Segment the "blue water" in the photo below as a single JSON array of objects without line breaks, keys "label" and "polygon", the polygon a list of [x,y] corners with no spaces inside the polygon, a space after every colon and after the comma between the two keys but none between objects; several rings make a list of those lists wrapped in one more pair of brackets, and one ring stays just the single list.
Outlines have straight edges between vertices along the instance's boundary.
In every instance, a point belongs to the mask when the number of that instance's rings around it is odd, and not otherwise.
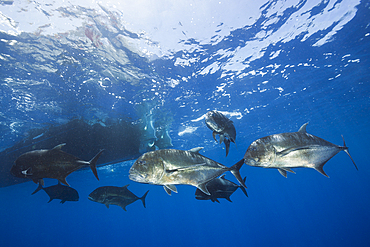
[{"label": "blue water", "polygon": [[[250,143],[257,139],[271,134],[296,131],[308,121],[307,132],[339,145],[343,145],[342,134],[358,167],[357,172],[346,153],[340,152],[323,167],[330,178],[326,178],[313,169],[299,168],[285,179],[276,170],[245,166],[241,170],[242,177],[247,176],[248,198],[238,189],[231,197],[232,203],[220,198],[221,204],[195,200],[195,186],[177,185],[179,193],[168,196],[161,186],[141,184],[129,180],[128,171],[134,160],[98,168],[100,181],[96,180],[90,170],[77,171],[68,176],[68,182],[79,192],[80,201],[60,204],[58,199],[48,203],[48,196],[43,191],[31,196],[37,185],[30,181],[0,188],[0,235],[3,246],[226,246],[370,246],[369,152],[370,90],[370,1],[265,1],[258,4],[253,1],[181,1],[171,2],[158,0],[154,1],[96,3],[88,1],[70,1],[58,4],[52,1],[0,1],[0,150],[5,150],[25,138],[32,129],[64,124],[75,118],[104,124],[109,119],[123,119],[137,123],[143,116],[137,107],[145,101],[168,127],[174,148],[185,150],[200,146],[204,147],[202,154],[229,167],[242,158]],[[112,204],[109,209],[102,205],[86,198],[98,186],[126,186],[139,197],[149,190],[145,209],[140,200],[127,206],[127,212]],[[236,146],[232,143],[227,158],[224,147],[215,142],[202,117],[207,111],[215,109],[221,111],[233,121],[237,131]],[[56,184],[55,180],[45,179],[46,186]],[[236,182],[229,172],[225,177]]]}]

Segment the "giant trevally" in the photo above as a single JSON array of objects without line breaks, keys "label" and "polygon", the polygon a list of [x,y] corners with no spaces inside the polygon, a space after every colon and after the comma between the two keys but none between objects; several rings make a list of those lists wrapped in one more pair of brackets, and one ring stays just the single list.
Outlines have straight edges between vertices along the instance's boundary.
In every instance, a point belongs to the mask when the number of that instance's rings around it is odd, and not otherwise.
[{"label": "giant trevally", "polygon": [[66,144],[60,144],[50,150],[35,150],[23,154],[18,157],[11,169],[11,174],[16,177],[33,179],[31,180],[44,186],[43,178],[53,178],[58,180],[64,184],[69,185],[66,180],[66,177],[73,172],[85,166],[89,166],[98,180],[99,180],[96,167],[97,161],[103,150],[102,150],[89,161],[84,161],[72,155],[62,151],[61,148]]},{"label": "giant trevally", "polygon": [[249,146],[244,156],[244,161],[247,165],[268,168],[276,168],[285,177],[287,177],[287,172],[295,172],[290,168],[297,168],[301,167],[312,168],[316,170],[325,176],[329,176],[322,170],[325,163],[339,152],[342,151],[346,152],[351,159],[357,170],[358,169],[348,150],[343,138],[344,146],[339,146],[331,143],[316,136],[307,133],[306,130],[307,123],[302,125],[298,132],[275,134],[258,139]]},{"label": "giant trevally", "polygon": [[78,201],[79,199],[79,195],[77,191],[74,188],[60,184],[59,180],[58,183],[59,184],[43,188],[41,184],[40,183],[38,187],[32,194],[32,195],[36,193],[41,190],[43,190],[47,193],[50,198],[51,199],[47,202],[49,203],[54,199],[60,199],[62,204],[66,201]]},{"label": "giant trevally", "polygon": [[92,192],[89,195],[88,199],[92,201],[100,203],[105,204],[108,209],[110,204],[119,206],[126,211],[126,206],[140,199],[142,202],[144,207],[146,207],[145,203],[145,199],[149,191],[149,190],[140,198],[138,197],[129,190],[127,189],[128,185],[126,185],[122,187],[110,186],[106,186],[100,187],[96,189]]},{"label": "giant trevally", "polygon": [[[206,185],[207,188],[210,194],[211,195],[207,195],[197,188],[195,194],[195,198],[199,200],[210,200],[213,202],[219,202],[218,198],[224,198],[231,202],[230,196],[240,187],[244,194],[248,197],[247,191],[246,190],[243,186],[239,185],[236,184],[230,181],[225,178],[225,174],[224,173],[221,177],[215,178],[209,181]],[[242,180],[245,182],[246,177]]]},{"label": "giant trevally", "polygon": [[231,167],[227,167],[198,153],[203,148],[194,148],[194,149],[187,151],[172,149],[165,149],[148,152],[139,157],[132,166],[129,171],[129,178],[134,181],[142,183],[162,185],[167,193],[171,196],[171,191],[177,192],[175,185],[178,184],[185,184],[195,186],[208,195],[210,194],[206,187],[207,182],[217,177],[227,171],[230,171],[245,188],[246,188],[245,184],[240,175],[239,171],[243,163],[243,159]]},{"label": "giant trevally", "polygon": [[217,111],[213,110],[206,113],[205,120],[207,127],[213,131],[213,137],[217,142],[216,136],[219,135],[220,137],[219,141],[220,143],[224,142],[226,150],[226,156],[228,155],[230,146],[230,142],[231,142],[235,143],[236,137],[236,130],[233,124],[233,122],[221,113]]}]

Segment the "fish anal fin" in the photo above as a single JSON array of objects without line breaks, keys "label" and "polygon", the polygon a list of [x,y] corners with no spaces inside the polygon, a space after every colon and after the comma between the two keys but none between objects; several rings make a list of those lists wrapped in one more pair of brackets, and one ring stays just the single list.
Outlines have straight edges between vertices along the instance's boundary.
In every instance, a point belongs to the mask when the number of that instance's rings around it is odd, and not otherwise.
[{"label": "fish anal fin", "polygon": [[227,200],[230,202],[232,202],[230,198],[230,196],[226,197],[226,201]]},{"label": "fish anal fin", "polygon": [[324,172],[323,167],[324,166],[326,162],[323,163],[319,165],[314,167],[314,169],[321,173],[323,175],[329,178],[329,176]]},{"label": "fish anal fin", "polygon": [[307,123],[303,124],[298,131],[299,132],[303,133],[307,133],[306,130],[306,126],[308,125],[308,121]]},{"label": "fish anal fin", "polygon": [[198,184],[197,187],[199,189],[204,193],[207,195],[211,195],[208,190],[206,186],[206,183],[201,183],[203,184]]},{"label": "fish anal fin", "polygon": [[278,168],[279,173],[286,178],[287,178],[287,172],[285,170],[281,169]]},{"label": "fish anal fin", "polygon": [[64,178],[58,178],[58,182],[59,181],[63,184],[68,185],[66,186],[70,186],[66,180],[66,177],[62,177]]},{"label": "fish anal fin", "polygon": [[125,211],[127,211],[125,207],[126,206],[121,206],[121,208]]}]

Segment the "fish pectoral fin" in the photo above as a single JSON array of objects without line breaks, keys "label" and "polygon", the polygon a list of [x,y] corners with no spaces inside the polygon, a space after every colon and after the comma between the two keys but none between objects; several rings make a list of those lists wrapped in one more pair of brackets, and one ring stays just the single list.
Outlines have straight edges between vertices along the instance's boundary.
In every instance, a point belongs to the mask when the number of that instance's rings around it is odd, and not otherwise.
[{"label": "fish pectoral fin", "polygon": [[204,148],[205,147],[196,147],[194,148],[193,148],[187,151],[191,152],[198,153],[200,153],[198,152]]},{"label": "fish pectoral fin", "polygon": [[196,164],[189,166],[179,168],[173,169],[166,169],[166,172],[169,173],[177,172],[181,171],[185,171],[190,169],[193,170],[195,168],[199,166],[203,166],[207,163],[202,163],[200,164]]},{"label": "fish pectoral fin", "polygon": [[215,131],[213,131],[212,135],[215,141],[217,142],[217,141],[216,137],[218,133]]},{"label": "fish pectoral fin", "polygon": [[197,187],[199,189],[204,193],[207,195],[211,195],[206,186],[206,183],[201,183],[203,184],[198,184]]},{"label": "fish pectoral fin", "polygon": [[287,172],[285,170],[281,169],[278,168],[279,173],[286,178],[287,178]]},{"label": "fish pectoral fin", "polygon": [[276,153],[277,156],[284,156],[296,151],[308,149],[310,149],[310,146],[304,146],[300,147],[296,147],[288,148]]}]

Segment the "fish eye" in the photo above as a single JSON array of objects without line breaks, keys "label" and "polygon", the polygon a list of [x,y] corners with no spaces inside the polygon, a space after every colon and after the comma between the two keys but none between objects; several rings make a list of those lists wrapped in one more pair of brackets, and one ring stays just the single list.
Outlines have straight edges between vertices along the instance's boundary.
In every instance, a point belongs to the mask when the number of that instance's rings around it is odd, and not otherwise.
[{"label": "fish eye", "polygon": [[142,160],[140,160],[139,163],[139,165],[145,165],[146,163],[146,161]]}]

